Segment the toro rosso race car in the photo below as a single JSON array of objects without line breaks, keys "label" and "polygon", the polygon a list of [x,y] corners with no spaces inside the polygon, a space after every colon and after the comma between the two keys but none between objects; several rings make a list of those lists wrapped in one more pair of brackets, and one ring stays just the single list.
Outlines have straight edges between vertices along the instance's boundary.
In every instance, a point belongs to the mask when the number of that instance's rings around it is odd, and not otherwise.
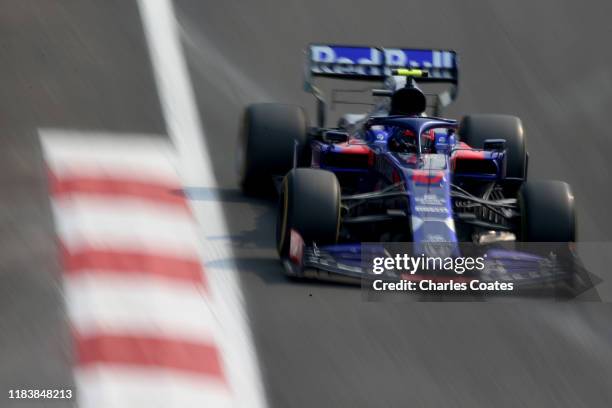
[{"label": "toro rosso race car", "polygon": [[[567,278],[569,272],[560,270],[554,263],[560,253],[570,253],[576,234],[574,199],[569,184],[559,181],[528,181],[528,155],[521,119],[507,115],[487,114],[469,115],[458,121],[439,117],[439,112],[456,98],[458,86],[458,67],[456,53],[449,50],[428,50],[326,45],[310,45],[307,51],[305,87],[317,100],[317,127],[309,127],[304,110],[298,106],[271,103],[249,105],[245,111],[240,148],[240,177],[243,190],[249,194],[260,194],[275,185],[280,197],[276,232],[278,252],[288,274],[297,277],[332,278],[343,277],[360,278],[364,277],[362,242],[411,242],[413,252],[423,255],[439,255],[442,242],[448,256],[459,256],[464,249],[461,243],[470,243],[470,247],[482,247],[492,267],[483,273],[486,279],[510,279],[531,283]],[[341,115],[336,127],[326,127],[327,106],[323,93],[313,82],[315,77],[379,82],[379,89],[368,89],[377,101],[368,113]],[[558,243],[560,250],[531,253],[517,249],[520,242]],[[444,89],[436,94],[426,94],[419,88],[432,84]],[[515,244],[495,247],[498,242]]]}]

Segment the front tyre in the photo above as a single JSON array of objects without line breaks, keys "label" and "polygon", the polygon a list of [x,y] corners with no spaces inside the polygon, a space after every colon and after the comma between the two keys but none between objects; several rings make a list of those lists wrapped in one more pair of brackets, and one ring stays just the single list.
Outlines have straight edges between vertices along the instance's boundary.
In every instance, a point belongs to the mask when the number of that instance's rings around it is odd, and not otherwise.
[{"label": "front tyre", "polygon": [[521,242],[552,242],[556,243],[576,241],[576,221],[574,197],[569,184],[559,181],[540,180],[542,181],[530,181],[523,183],[518,196],[521,219],[519,235]]},{"label": "front tyre", "polygon": [[281,191],[276,230],[277,247],[281,257],[286,257],[289,250],[290,230],[295,230],[299,233],[306,244],[311,244],[315,242],[320,245],[333,244],[337,242],[340,223],[340,214],[341,192],[339,183],[334,173],[323,170],[307,168],[298,168],[290,171],[284,178]]}]

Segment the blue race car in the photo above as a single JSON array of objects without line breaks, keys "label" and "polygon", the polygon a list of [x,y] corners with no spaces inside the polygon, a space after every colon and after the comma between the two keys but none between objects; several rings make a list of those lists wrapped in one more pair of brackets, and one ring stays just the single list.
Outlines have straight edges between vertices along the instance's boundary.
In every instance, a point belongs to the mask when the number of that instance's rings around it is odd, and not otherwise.
[{"label": "blue race car", "polygon": [[[456,98],[458,86],[458,66],[455,52],[448,50],[427,50],[325,45],[310,45],[307,52],[306,88],[317,100],[317,127],[309,127],[304,110],[296,106],[280,104],[255,104],[246,108],[241,138],[240,173],[242,189],[249,194],[261,194],[276,185],[280,198],[277,227],[277,249],[289,275],[300,277],[364,277],[361,242],[412,242],[415,254],[439,254],[439,244],[443,242],[449,256],[459,256],[464,242],[489,248],[494,242],[534,242],[561,243],[563,248],[571,248],[576,236],[574,200],[569,184],[558,181],[527,181],[528,155],[521,121],[517,117],[505,115],[469,115],[458,121],[439,117],[439,112]],[[370,90],[379,100],[368,113],[342,115],[336,127],[326,127],[327,108],[323,92],[312,83],[315,77],[382,82],[382,88]],[[550,265],[545,258],[497,248],[490,256],[502,259]],[[418,86],[445,86],[442,92],[426,95]],[[505,276],[518,276],[505,270]]]}]

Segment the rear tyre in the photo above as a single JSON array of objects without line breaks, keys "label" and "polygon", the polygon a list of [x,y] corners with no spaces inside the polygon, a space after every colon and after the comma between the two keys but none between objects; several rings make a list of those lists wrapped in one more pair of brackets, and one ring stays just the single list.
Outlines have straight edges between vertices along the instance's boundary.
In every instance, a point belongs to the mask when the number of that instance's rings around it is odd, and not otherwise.
[{"label": "rear tyre", "polygon": [[575,242],[576,238],[576,223],[574,199],[570,186],[566,182],[543,180],[541,181],[529,181],[524,183],[519,191],[518,202],[520,207],[521,221],[519,237],[522,242],[552,242],[556,243]]},{"label": "rear tyre", "polygon": [[273,191],[272,175],[284,176],[293,166],[293,159],[296,141],[298,145],[298,155],[304,149],[307,142],[307,116],[301,107],[291,105],[268,103],[263,104],[254,104],[247,107],[244,114],[238,149],[238,170],[241,186],[244,192],[250,195],[265,195]]},{"label": "rear tyre", "polygon": [[289,249],[290,232],[293,228],[299,233],[306,244],[316,243],[320,245],[333,244],[337,242],[340,223],[340,212],[341,192],[339,183],[334,173],[323,170],[307,168],[298,168],[290,171],[284,178],[280,196],[280,203],[276,229],[277,247],[281,257],[287,256]]},{"label": "rear tyre", "polygon": [[522,179],[527,179],[527,156],[525,138],[521,121],[518,117],[509,115],[493,114],[478,114],[464,117],[459,128],[459,135],[461,140],[474,148],[483,148],[485,139],[506,139],[507,158],[506,177]]}]

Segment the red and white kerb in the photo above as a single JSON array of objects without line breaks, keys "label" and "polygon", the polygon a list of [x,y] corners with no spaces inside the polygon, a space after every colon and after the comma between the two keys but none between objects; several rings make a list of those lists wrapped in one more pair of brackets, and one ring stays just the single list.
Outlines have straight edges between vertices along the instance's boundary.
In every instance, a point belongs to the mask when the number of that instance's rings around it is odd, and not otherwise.
[{"label": "red and white kerb", "polygon": [[63,283],[67,312],[72,331],[78,403],[82,407],[217,407],[232,406],[232,391],[219,341],[220,324],[201,260],[202,241],[175,168],[173,148],[164,140],[144,137],[120,138],[97,137],[90,135],[71,137],[50,130],[41,136],[49,177],[50,194],[63,268]]}]

